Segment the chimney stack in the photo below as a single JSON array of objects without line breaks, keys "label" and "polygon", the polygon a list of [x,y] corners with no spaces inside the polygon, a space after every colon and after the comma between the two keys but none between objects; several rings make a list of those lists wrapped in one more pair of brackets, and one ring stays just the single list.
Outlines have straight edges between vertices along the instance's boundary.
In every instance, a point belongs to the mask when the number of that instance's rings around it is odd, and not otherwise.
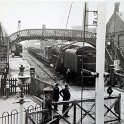
[{"label": "chimney stack", "polygon": [[120,4],[121,3],[117,2],[116,1],[115,6],[114,12],[119,12],[119,8]]}]

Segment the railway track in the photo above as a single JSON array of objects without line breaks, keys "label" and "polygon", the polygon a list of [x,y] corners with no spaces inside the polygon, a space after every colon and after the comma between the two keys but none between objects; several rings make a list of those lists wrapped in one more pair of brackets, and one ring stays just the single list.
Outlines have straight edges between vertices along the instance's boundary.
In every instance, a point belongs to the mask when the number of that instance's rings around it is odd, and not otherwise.
[{"label": "railway track", "polygon": [[54,84],[55,81],[54,80],[55,75],[54,74],[52,71],[53,70],[49,70],[51,69],[47,67],[42,63],[31,55],[25,50],[23,54],[24,58],[26,59],[30,66],[35,68],[36,72],[36,77],[41,80],[49,83],[50,84]]}]

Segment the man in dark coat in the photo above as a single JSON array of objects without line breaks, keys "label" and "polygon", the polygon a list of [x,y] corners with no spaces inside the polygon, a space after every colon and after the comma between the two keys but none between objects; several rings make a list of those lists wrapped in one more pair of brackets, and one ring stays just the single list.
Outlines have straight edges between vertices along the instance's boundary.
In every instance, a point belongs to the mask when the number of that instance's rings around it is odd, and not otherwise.
[{"label": "man in dark coat", "polygon": [[65,79],[66,79],[66,83],[68,83],[69,85],[71,77],[69,76],[71,76],[70,73],[70,69],[67,69]]},{"label": "man in dark coat", "polygon": [[[53,89],[53,100],[54,102],[58,102],[59,98],[59,90],[58,83],[56,83],[54,88]],[[58,105],[54,105],[54,108],[57,112]]]},{"label": "man in dark coat", "polygon": [[[60,92],[60,94],[63,98],[63,101],[67,101],[70,100],[71,95],[69,89],[68,84],[66,84],[64,90],[63,88]],[[64,105],[63,103],[63,108],[62,112],[64,113],[69,107],[69,103],[65,103]],[[68,112],[66,112],[65,117],[69,117]]]}]

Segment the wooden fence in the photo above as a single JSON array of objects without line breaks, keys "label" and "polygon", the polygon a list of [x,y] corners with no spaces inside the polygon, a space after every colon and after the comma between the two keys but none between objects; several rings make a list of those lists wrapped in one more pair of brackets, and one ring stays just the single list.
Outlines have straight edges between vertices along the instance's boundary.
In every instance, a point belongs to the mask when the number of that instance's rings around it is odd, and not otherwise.
[{"label": "wooden fence", "polygon": [[[13,78],[9,79],[1,79],[1,88],[3,95],[6,95],[6,83],[8,80],[9,84],[8,83],[9,86],[9,90],[8,95],[16,95],[18,91],[17,88],[18,87],[19,87],[17,83],[17,79],[16,78]],[[23,94],[28,94],[30,91],[29,84],[23,84],[22,86],[21,84]]]}]

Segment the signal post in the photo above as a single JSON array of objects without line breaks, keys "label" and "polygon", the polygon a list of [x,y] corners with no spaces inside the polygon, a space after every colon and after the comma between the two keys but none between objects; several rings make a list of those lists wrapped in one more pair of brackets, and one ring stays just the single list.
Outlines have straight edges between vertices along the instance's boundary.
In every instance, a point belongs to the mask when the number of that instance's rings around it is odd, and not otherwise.
[{"label": "signal post", "polygon": [[106,16],[105,8],[106,10],[105,3],[106,2],[102,2],[98,3],[98,17],[97,32],[96,49],[96,71],[99,75],[98,79],[97,77],[96,80],[96,87],[95,91],[96,90],[95,94],[96,110],[96,124],[104,124],[104,75],[105,69],[104,71],[105,65],[105,46],[106,30],[106,22],[105,18],[106,20],[105,14]]}]

